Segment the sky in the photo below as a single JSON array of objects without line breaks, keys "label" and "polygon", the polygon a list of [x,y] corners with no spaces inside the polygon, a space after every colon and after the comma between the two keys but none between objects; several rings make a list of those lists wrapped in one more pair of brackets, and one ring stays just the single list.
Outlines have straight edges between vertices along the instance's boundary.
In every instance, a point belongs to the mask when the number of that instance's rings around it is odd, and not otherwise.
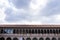
[{"label": "sky", "polygon": [[0,24],[60,24],[60,0],[0,0]]}]

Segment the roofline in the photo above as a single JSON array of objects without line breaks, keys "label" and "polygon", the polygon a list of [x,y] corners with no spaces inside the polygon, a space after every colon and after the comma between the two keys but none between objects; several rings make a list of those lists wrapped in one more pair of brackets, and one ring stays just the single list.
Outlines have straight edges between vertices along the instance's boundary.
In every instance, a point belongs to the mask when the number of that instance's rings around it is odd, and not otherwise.
[{"label": "roofline", "polygon": [[14,25],[10,24],[9,25],[7,24],[3,24],[5,25],[0,25],[0,27],[60,27],[60,25],[56,25],[50,24],[44,24],[40,25],[42,24],[39,25],[35,24],[37,25],[32,25],[28,24],[30,25],[24,24],[12,24]]}]

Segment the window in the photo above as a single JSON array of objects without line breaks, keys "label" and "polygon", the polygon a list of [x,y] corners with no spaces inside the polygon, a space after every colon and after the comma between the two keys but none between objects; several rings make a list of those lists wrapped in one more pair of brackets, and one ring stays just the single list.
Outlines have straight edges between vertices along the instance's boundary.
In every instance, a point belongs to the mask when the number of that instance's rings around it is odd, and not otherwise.
[{"label": "window", "polygon": [[5,32],[4,31],[2,28],[0,31],[1,34]]},{"label": "window", "polygon": [[26,40],[31,40],[31,38],[26,38]]},{"label": "window", "polygon": [[40,30],[43,35],[43,29]]},{"label": "window", "polygon": [[50,40],[50,38],[46,38],[45,40]]},{"label": "window", "polygon": [[60,30],[59,28],[59,32],[60,34]]},{"label": "window", "polygon": [[56,38],[52,38],[52,40],[58,40]]},{"label": "window", "polygon": [[1,37],[0,40],[5,40],[5,38],[3,37]]},{"label": "window", "polygon": [[33,38],[32,40],[39,40],[37,38]]},{"label": "window", "polygon": [[46,34],[46,29],[44,29],[44,33]]},{"label": "window", "polygon": [[34,34],[34,29],[32,29],[32,34]]},{"label": "window", "polygon": [[13,33],[13,29],[4,29],[4,32],[8,34],[9,34]]},{"label": "window", "polygon": [[33,30],[29,29],[29,33],[33,32],[31,31]]},{"label": "window", "polygon": [[20,34],[22,33],[22,29],[19,30]]},{"label": "window", "polygon": [[38,34],[40,34],[40,29],[38,29]]},{"label": "window", "polygon": [[18,38],[13,38],[13,40],[18,40]]},{"label": "window", "polygon": [[58,33],[58,29],[56,29],[56,33]]},{"label": "window", "polygon": [[49,33],[49,29],[47,29],[47,33]]},{"label": "window", "polygon": [[37,29],[35,29],[35,34],[37,34]]},{"label": "window", "polygon": [[26,33],[24,28],[23,30],[23,34]]},{"label": "window", "polygon": [[50,29],[50,33],[52,33],[52,29]]},{"label": "window", "polygon": [[54,35],[56,32],[54,28],[53,31]]},{"label": "window", "polygon": [[12,40],[9,36],[6,40]]},{"label": "window", "polygon": [[39,37],[39,40],[43,40],[45,39],[41,37],[40,39]]},{"label": "window", "polygon": [[30,30],[26,29],[26,33],[29,33],[29,31]]}]

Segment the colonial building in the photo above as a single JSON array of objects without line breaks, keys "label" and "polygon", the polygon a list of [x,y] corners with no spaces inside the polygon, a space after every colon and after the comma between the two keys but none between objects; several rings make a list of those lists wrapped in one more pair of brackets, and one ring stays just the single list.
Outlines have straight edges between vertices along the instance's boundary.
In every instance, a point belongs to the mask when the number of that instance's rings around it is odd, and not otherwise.
[{"label": "colonial building", "polygon": [[60,25],[0,25],[0,40],[60,40]]}]

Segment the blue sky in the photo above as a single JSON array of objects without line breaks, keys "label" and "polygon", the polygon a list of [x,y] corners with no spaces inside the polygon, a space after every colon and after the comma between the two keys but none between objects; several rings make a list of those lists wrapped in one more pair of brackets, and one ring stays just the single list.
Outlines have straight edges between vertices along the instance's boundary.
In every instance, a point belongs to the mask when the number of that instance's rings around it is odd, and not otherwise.
[{"label": "blue sky", "polygon": [[60,0],[0,0],[0,24],[60,24]]}]

